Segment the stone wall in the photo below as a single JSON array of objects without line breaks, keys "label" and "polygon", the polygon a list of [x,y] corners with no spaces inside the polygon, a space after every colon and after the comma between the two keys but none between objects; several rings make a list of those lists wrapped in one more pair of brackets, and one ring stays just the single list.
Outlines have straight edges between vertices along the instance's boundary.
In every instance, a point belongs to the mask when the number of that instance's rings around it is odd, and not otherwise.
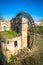
[{"label": "stone wall", "polygon": [[6,27],[6,30],[10,30],[11,26],[11,25],[9,21],[6,21],[2,22],[1,20],[0,25],[0,31],[4,31],[5,30],[4,27]]},{"label": "stone wall", "polygon": [[[19,51],[21,48],[21,36],[18,37],[17,37],[10,39],[6,39],[6,43],[1,43],[1,49],[3,53],[4,57],[5,55],[7,59],[5,60],[9,61],[11,55],[15,55],[15,54],[19,53]],[[13,42],[17,41],[17,46],[15,48],[14,44],[16,43]],[[8,42],[9,40],[9,44]]]},{"label": "stone wall", "polygon": [[24,18],[22,18],[22,48],[27,47],[27,34],[28,26],[28,22],[27,24],[28,19]]},{"label": "stone wall", "polygon": [[[27,36],[28,24],[28,19],[23,17],[21,17],[15,20],[14,19],[11,21],[13,25],[13,27],[11,27],[17,31],[18,29],[18,31],[21,35],[22,37],[22,41],[21,39],[22,45],[21,43],[22,47],[22,48],[27,47]],[[15,25],[15,23],[16,23],[16,24]],[[11,24],[11,26],[12,26],[12,25]]]}]

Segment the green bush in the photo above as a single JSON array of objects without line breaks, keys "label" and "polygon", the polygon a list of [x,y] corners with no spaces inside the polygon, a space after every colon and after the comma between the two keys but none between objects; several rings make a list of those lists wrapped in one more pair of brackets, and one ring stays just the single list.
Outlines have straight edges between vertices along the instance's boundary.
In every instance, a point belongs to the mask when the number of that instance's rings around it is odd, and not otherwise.
[{"label": "green bush", "polygon": [[38,26],[40,27],[36,28],[36,32],[40,34],[43,34],[43,26]]},{"label": "green bush", "polygon": [[15,56],[11,55],[8,65],[14,65],[14,60],[17,58]]}]

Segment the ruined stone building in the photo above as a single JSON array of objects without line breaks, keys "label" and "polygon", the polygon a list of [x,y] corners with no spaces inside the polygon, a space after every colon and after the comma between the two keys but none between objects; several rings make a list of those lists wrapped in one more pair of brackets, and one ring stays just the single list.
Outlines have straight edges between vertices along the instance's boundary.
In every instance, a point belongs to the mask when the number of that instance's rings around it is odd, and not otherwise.
[{"label": "ruined stone building", "polygon": [[[27,19],[23,17],[17,20],[14,18],[9,22],[4,22],[6,21],[0,22],[0,31],[3,31],[1,32],[5,31],[5,32],[10,30],[14,30],[18,33],[21,35],[19,35],[15,37],[15,36],[11,38],[6,37],[8,36],[6,33],[7,36],[3,35],[3,37],[1,41],[1,45],[2,49],[1,49],[4,55],[5,55],[5,57],[7,52],[7,56],[11,55],[12,54],[16,54],[19,50],[27,47],[27,36],[28,24],[27,23],[28,19]],[[6,49],[8,51],[5,52]],[[9,54],[9,52],[10,52],[10,53]]]},{"label": "ruined stone building", "polygon": [[[10,55],[13,55],[18,53],[21,49],[26,48],[28,47],[29,43],[27,42],[28,40],[27,39],[28,37],[27,37],[28,36],[27,33],[28,33],[28,21],[29,21],[28,18],[25,17],[21,17],[21,16],[16,18],[12,18],[12,20],[8,21],[7,23],[6,21],[2,21],[2,20],[0,20],[0,32],[2,34],[2,38],[0,34],[0,43],[1,43],[1,50],[4,56],[6,56],[8,61],[9,60]],[[10,31],[10,30],[13,30],[13,31]],[[14,31],[16,31],[14,32]],[[32,23],[33,24],[33,23]],[[15,32],[16,32],[16,33]],[[31,40],[32,41],[32,40]]]}]

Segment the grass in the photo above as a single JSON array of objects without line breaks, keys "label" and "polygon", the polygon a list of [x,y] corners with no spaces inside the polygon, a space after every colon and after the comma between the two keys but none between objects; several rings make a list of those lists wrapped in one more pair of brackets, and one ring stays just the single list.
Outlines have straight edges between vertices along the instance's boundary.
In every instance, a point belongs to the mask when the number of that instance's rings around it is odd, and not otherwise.
[{"label": "grass", "polygon": [[[21,61],[21,65],[43,65],[43,35],[41,36],[41,35],[37,35],[36,39],[35,39],[35,44],[34,45],[35,45],[36,49],[33,48],[32,50],[31,53],[30,53],[31,55],[28,56]],[[35,51],[37,49],[37,51]],[[34,51],[33,51],[34,50]]]},{"label": "grass", "polygon": [[[43,35],[37,35],[36,39],[35,39],[35,42],[34,44],[36,48],[34,48],[31,50],[32,51],[27,53],[27,50],[25,49],[25,51],[23,50],[23,51],[21,51],[21,54],[19,54],[16,56],[16,59],[14,59],[14,61],[11,59],[11,62],[8,65],[13,65],[11,63],[14,63],[14,65],[43,65]],[[37,50],[37,51],[34,51]],[[14,58],[14,57],[13,58]],[[7,65],[7,64],[6,65]]]},{"label": "grass", "polygon": [[[18,55],[18,56],[16,56],[17,58],[14,61],[15,64],[14,65],[43,65],[43,38],[42,37],[43,35],[41,36],[40,35],[37,35],[36,39],[35,39],[35,44],[34,45],[35,45],[35,47],[33,47],[33,49],[31,49],[31,52],[28,51],[29,53],[26,52],[26,49],[25,52],[21,52],[21,54]],[[19,58],[19,60],[17,60],[17,58]],[[26,52],[26,54],[25,53]],[[35,48],[36,47],[36,48]],[[12,60],[12,59],[11,59]],[[15,61],[16,60],[16,61]],[[12,63],[12,62],[11,62]],[[11,64],[10,65],[11,65]]]},{"label": "grass", "polygon": [[7,38],[11,38],[15,37],[19,35],[16,31],[10,30],[8,31],[2,31],[1,30],[0,35],[3,35],[1,36]]}]

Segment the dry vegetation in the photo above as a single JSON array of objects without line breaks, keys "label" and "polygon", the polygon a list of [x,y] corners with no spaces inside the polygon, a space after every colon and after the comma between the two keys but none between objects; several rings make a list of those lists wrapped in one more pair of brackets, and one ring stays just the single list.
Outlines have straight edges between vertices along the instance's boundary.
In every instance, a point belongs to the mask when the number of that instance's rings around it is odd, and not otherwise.
[{"label": "dry vegetation", "polygon": [[11,56],[10,60],[9,65],[14,65],[12,64],[17,65],[43,65],[43,40],[42,36],[38,35],[37,36],[35,40],[35,43],[32,49],[31,50],[27,49],[20,50],[22,51],[17,55],[14,57],[15,56]]}]

